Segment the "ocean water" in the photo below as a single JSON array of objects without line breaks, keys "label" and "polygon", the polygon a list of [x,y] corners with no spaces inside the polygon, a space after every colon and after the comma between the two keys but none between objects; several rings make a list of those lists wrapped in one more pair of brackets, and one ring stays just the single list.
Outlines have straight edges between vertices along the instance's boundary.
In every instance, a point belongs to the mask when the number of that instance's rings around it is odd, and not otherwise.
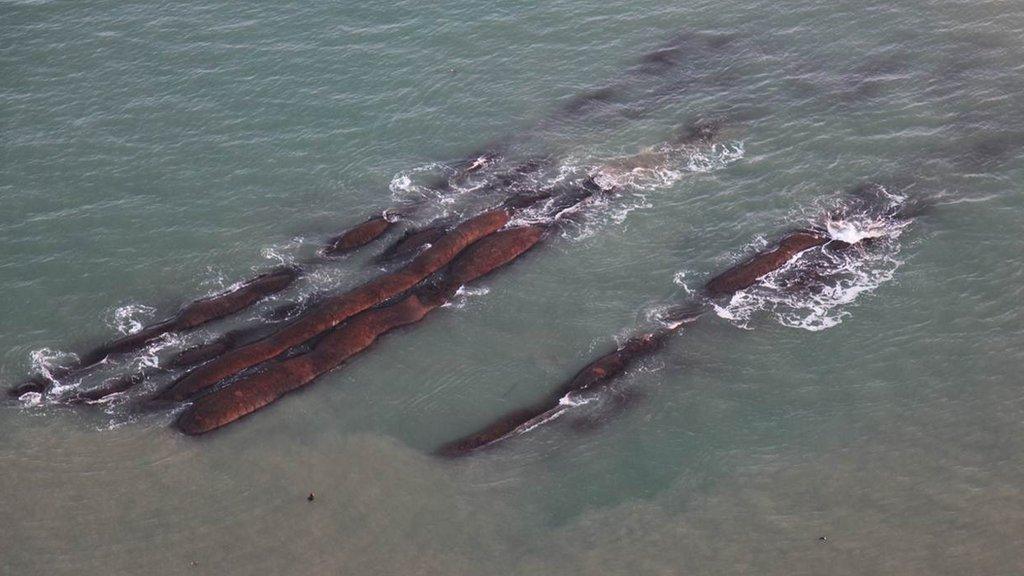
[{"label": "ocean water", "polygon": [[[144,398],[171,381],[163,376],[101,404],[71,407],[60,400],[109,374],[162,362],[167,355],[306,295],[350,287],[381,272],[368,248],[344,259],[312,263],[298,287],[229,320],[165,340],[82,379],[63,379],[49,396],[5,400],[0,412],[0,573],[19,574],[1024,574],[1024,184],[1024,5],[1017,1],[635,1],[316,3],[4,2],[0,8],[0,381],[5,389],[96,345],[280,263],[309,263],[325,239],[389,206],[417,206],[413,219],[467,216],[496,199],[466,186],[439,195],[423,185],[451,162],[499,146],[510,162],[543,154],[554,162],[532,185],[570,180],[644,152],[654,162],[639,172],[605,170],[623,191],[581,208],[528,255],[471,287],[421,323],[385,336],[365,354],[255,415],[206,437],[188,438],[170,427],[176,410],[147,408]],[[862,182],[879,182],[896,201],[927,207],[905,225],[879,229],[859,221],[832,223],[836,237],[883,236],[876,248],[844,263],[823,291],[787,290],[783,273],[723,303],[587,403],[498,447],[459,460],[438,459],[432,450],[544,395],[672,305],[692,298],[706,280],[794,227],[818,220]],[[687,125],[702,118],[722,122],[714,144],[662,150]],[[682,46],[685,57],[663,69],[640,59],[667,46]]]}]

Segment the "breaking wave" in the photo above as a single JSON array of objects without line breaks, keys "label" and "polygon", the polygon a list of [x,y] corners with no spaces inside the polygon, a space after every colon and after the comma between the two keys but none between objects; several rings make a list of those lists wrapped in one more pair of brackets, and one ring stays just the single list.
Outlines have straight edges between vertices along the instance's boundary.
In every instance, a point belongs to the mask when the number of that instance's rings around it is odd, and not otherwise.
[{"label": "breaking wave", "polygon": [[[393,176],[389,184],[392,198],[396,208],[385,212],[386,217],[390,216],[395,218],[399,216],[412,221],[424,221],[461,214],[463,207],[459,205],[474,193],[485,189],[490,181],[491,170],[483,170],[478,173],[462,174],[448,164],[437,162],[432,162],[423,165],[400,171]],[[482,157],[477,162],[485,161]]]},{"label": "breaking wave", "polygon": [[[430,163],[396,173],[389,185],[396,207],[384,215],[413,221],[460,216],[520,191],[580,186],[589,178],[606,190],[614,188],[615,194],[595,194],[582,202],[553,213],[554,200],[522,211],[510,226],[559,220],[562,237],[577,241],[596,234],[605,227],[621,225],[633,211],[653,207],[652,192],[671,186],[688,174],[710,172],[724,167],[744,156],[742,141],[708,146],[667,146],[599,163],[569,156],[558,165],[515,173],[518,168],[498,159],[481,157],[475,162],[496,165],[470,174],[445,163]],[[188,334],[168,333],[154,340],[115,367],[103,363],[94,370],[62,372],[61,366],[72,366],[78,361],[76,355],[44,348],[32,352],[32,372],[45,378],[51,386],[44,394],[29,392],[20,399],[25,407],[62,404],[79,393],[101,383],[103,376],[159,371],[160,353],[208,338],[204,330]],[[121,335],[136,333],[153,320],[157,308],[133,302],[116,308],[106,322]],[[302,299],[333,289],[353,275],[351,271],[330,267],[312,267],[295,297]],[[299,237],[261,249],[261,257],[283,265],[295,263],[305,240]],[[231,283],[225,275],[209,268],[202,283],[212,295],[241,286],[241,282]],[[463,309],[473,298],[489,293],[488,287],[462,288],[447,306]],[[113,394],[89,404],[101,404],[112,414],[133,392]],[[589,403],[591,399],[566,397],[556,411],[548,416],[552,419],[576,405]],[[509,185],[501,181],[511,174],[519,178]],[[111,420],[111,427],[125,424],[124,418]],[[269,306],[279,298],[271,297],[260,308]]]},{"label": "breaking wave", "polygon": [[60,367],[68,365],[78,361],[78,356],[72,353],[55,350],[44,347],[30,352],[31,369],[32,373],[39,374],[52,384],[57,384],[57,377],[53,372]]},{"label": "breaking wave", "polygon": [[659,190],[671,187],[688,175],[719,170],[743,158],[745,153],[743,142],[738,141],[701,147],[689,146],[664,146],[634,155],[613,158],[603,162],[598,166],[575,157],[568,157],[553,178],[543,184],[548,187],[566,184],[577,187],[589,178],[604,190],[615,190],[614,194],[597,194],[580,203],[553,213],[551,208],[558,200],[554,199],[523,211],[510,225],[521,225],[561,221],[561,237],[573,241],[580,241],[595,235],[607,227],[622,225],[633,211],[654,208],[653,194]]},{"label": "breaking wave", "polygon": [[281,266],[292,265],[296,263],[298,259],[297,252],[302,248],[305,243],[305,238],[297,235],[287,242],[268,246],[261,249],[261,256],[265,259],[273,261]]},{"label": "breaking wave", "polygon": [[139,331],[143,328],[145,319],[152,318],[156,311],[154,307],[142,304],[128,304],[116,308],[113,312],[112,319],[107,323],[110,327],[115,329],[120,335],[127,335],[135,333]]},{"label": "breaking wave", "polygon": [[634,156],[614,159],[605,166],[595,172],[594,179],[603,188],[624,188],[647,190],[667,187],[673,185],[688,174],[710,172],[724,168],[745,156],[745,149],[742,140],[725,143],[718,143],[705,147],[684,146],[680,147],[665,146]]},{"label": "breaking wave", "polygon": [[851,314],[849,308],[861,295],[871,293],[882,284],[891,280],[901,264],[899,236],[910,221],[897,216],[906,199],[879,188],[883,195],[883,202],[870,209],[855,205],[839,206],[827,215],[809,219],[812,226],[827,233],[832,240],[823,246],[808,250],[798,255],[784,266],[762,278],[752,287],[735,293],[726,304],[714,304],[716,314],[742,328],[750,328],[750,320],[759,312],[766,312],[782,325],[812,331],[824,330],[839,324]]},{"label": "breaking wave", "polygon": [[442,305],[443,308],[449,308],[460,309],[464,308],[469,304],[470,300],[477,297],[486,295],[490,292],[490,288],[483,286],[473,287],[461,286],[456,292],[454,298]]},{"label": "breaking wave", "polygon": [[560,417],[573,408],[588,404],[597,400],[596,396],[584,396],[577,394],[569,393],[559,399],[558,406],[516,427],[508,436],[513,437],[525,434]]}]

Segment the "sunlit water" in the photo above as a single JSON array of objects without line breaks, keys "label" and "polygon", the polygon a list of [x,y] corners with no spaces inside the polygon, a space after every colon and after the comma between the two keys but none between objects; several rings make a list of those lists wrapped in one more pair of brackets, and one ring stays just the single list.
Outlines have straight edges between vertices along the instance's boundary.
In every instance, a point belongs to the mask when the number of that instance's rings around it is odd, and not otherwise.
[{"label": "sunlit water", "polygon": [[[56,383],[46,395],[28,395],[0,406],[0,565],[4,574],[1024,574],[1024,397],[1020,369],[1024,362],[1024,205],[1023,6],[1018,2],[570,2],[452,2],[231,4],[0,2],[0,383],[5,389],[36,373]],[[93,405],[69,406],[64,399],[109,377],[160,365],[170,354],[234,327],[258,323],[277,305],[353,285],[380,273],[373,248],[330,263],[315,258],[324,239],[388,207],[417,222],[466,216],[501,199],[486,168],[442,194],[425,185],[489,146],[503,150],[499,168],[542,155],[551,160],[526,186],[566,185],[588,177],[615,191],[559,214],[554,234],[515,264],[470,287],[420,324],[387,336],[366,354],[265,410],[207,438],[187,438],[170,428],[175,410],[143,409],[141,400],[171,381],[171,373]],[[511,410],[533,403],[675,304],[698,297],[705,281],[796,227],[821,227],[837,241],[873,241],[829,260],[814,250],[717,306],[600,394],[570,400],[550,419],[494,449],[454,462],[431,451]],[[139,353],[70,378],[57,371],[91,346],[170,315],[184,302],[223,290],[272,266],[294,263],[307,269],[298,286],[225,322],[157,340]],[[839,211],[858,184],[880,182],[894,206],[922,207],[907,217]],[[722,119],[721,131],[711,144],[671,145],[695,120]],[[682,43],[686,57],[666,70],[639,63],[642,55]],[[609,87],[612,98],[588,103],[573,97]],[[519,215],[520,224],[550,217],[542,208]]]}]

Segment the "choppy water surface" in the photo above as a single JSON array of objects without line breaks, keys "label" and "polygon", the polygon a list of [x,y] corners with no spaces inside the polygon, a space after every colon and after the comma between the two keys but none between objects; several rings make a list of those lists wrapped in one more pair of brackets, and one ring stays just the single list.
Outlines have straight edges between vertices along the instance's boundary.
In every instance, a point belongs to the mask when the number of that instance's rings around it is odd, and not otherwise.
[{"label": "choppy water surface", "polygon": [[[175,412],[139,408],[169,377],[97,405],[71,408],[60,400],[115,373],[160,363],[172,352],[309,294],[345,288],[379,273],[367,253],[311,266],[299,286],[224,323],[163,339],[120,363],[0,406],[0,566],[10,574],[483,574],[1017,574],[1024,573],[1024,402],[1019,371],[1024,362],[1024,197],[1022,191],[1024,7],[1020,2],[627,2],[448,2],[241,5],[224,3],[0,2],[0,383],[6,388],[59,365],[90,346],[173,313],[183,302],[218,291],[278,263],[308,262],[325,239],[384,207],[416,205],[416,221],[467,215],[497,200],[482,174],[441,195],[424,186],[453,160],[499,145],[510,163],[541,154],[553,160],[530,185],[566,182],[592,174],[622,190],[564,216],[556,234],[514,265],[461,292],[452,304],[272,407],[208,437],[190,439],[168,428]],[[808,285],[799,261],[724,302],[601,395],[495,449],[454,462],[430,455],[437,447],[543,395],[672,305],[692,297],[708,279],[792,228],[813,223],[844,241],[875,235],[870,250],[845,254]],[[925,208],[905,223],[836,215],[849,191],[868,181],[881,183],[891,203],[920,202]],[[726,119],[714,145],[666,148],[687,124],[706,118]],[[686,58],[663,69],[645,55],[682,42]]]}]

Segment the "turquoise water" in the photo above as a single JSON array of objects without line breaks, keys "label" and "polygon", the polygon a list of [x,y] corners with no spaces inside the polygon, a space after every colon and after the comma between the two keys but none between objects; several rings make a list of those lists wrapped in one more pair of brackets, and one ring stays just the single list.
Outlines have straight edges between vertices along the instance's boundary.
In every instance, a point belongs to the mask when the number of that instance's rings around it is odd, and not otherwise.
[{"label": "turquoise water", "polygon": [[[513,159],[546,153],[557,159],[547,182],[659,145],[697,118],[726,118],[716,146],[697,148],[632,180],[621,195],[588,207],[523,259],[480,283],[417,326],[394,333],[346,366],[241,423],[199,440],[169,429],[174,411],[142,409],[140,399],[170,381],[161,377],[113,402],[80,408],[28,397],[0,406],[0,566],[9,574],[680,574],[1024,574],[1024,405],[1019,368],[1024,364],[1024,238],[1022,73],[1024,7],[1017,2],[628,2],[483,3],[455,1],[380,5],[1,2],[0,28],[0,386],[14,386],[30,373],[282,262],[307,262],[325,239],[387,206],[418,201],[422,218],[468,214],[490,201],[468,192],[434,196],[419,185],[448,162],[500,141]],[[457,462],[430,456],[437,446],[543,396],[586,364],[764,242],[820,213],[838,195],[869,179],[930,205],[832,300],[735,301],[676,337],[616,383],[615,393],[495,449]],[[160,357],[306,294],[352,286],[379,273],[367,252],[314,266],[298,288],[231,319],[161,345]],[[637,74],[641,56],[693,36],[722,39],[717,48],[688,45],[684,61],[665,74]],[[574,95],[615,86],[615,103],[567,115]],[[124,370],[153,359],[144,353],[110,370]],[[63,382],[69,391],[99,381]]]}]

